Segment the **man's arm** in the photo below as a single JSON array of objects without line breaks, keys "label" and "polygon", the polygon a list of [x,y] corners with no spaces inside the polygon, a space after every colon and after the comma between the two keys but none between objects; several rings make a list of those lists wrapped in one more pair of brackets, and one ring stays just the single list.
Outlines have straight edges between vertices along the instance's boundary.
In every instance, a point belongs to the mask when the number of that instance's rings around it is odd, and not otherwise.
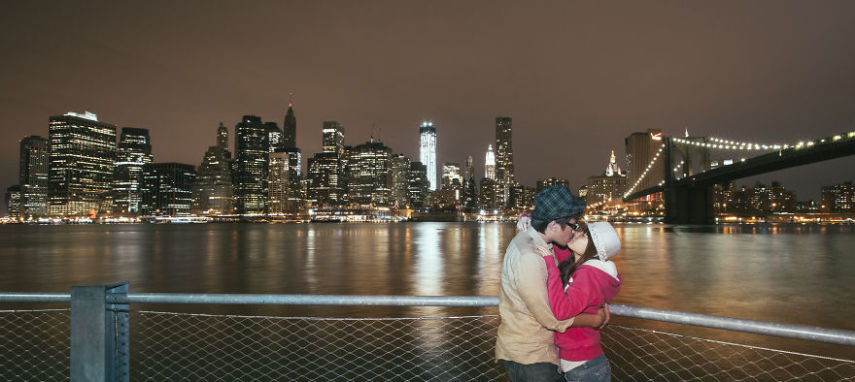
[{"label": "man's arm", "polygon": [[574,323],[573,317],[567,320],[559,321],[553,314],[548,302],[547,285],[547,272],[545,264],[540,255],[534,254],[520,256],[518,279],[517,284],[520,296],[528,309],[537,321],[544,327],[554,331],[563,332]]},{"label": "man's arm", "polygon": [[576,316],[571,326],[577,328],[584,327],[588,327],[600,329],[604,328],[608,323],[610,319],[610,313],[608,304],[605,304],[603,308],[598,309],[597,314],[591,314],[583,313]]}]

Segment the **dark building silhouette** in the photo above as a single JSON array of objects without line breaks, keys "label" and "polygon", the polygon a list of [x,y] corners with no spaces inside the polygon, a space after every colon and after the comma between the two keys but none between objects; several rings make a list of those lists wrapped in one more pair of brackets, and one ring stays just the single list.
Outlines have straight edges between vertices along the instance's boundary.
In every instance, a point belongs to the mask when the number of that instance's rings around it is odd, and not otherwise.
[{"label": "dark building silhouette", "polygon": [[22,139],[20,143],[19,183],[21,190],[21,204],[19,213],[21,217],[42,217],[47,215],[49,163],[49,147],[48,140],[39,136],[30,136]]},{"label": "dark building silhouette", "polygon": [[143,166],[142,177],[142,201],[141,206],[142,214],[148,216],[175,216],[188,215],[191,209],[192,201],[192,190],[196,175],[194,166],[188,164],[174,163],[151,163]]},{"label": "dark building silhouette", "polygon": [[140,214],[141,194],[140,186],[143,166],[153,161],[151,142],[148,129],[124,127],[121,132],[117,148],[117,154],[115,164],[112,191],[113,212],[119,215],[132,216]]},{"label": "dark building silhouette", "polygon": [[197,214],[212,215],[233,214],[233,202],[231,164],[231,153],[228,149],[228,129],[220,122],[217,132],[217,144],[208,148],[198,169],[197,176],[193,188],[193,202],[192,211]]},{"label": "dark building silhouette", "polygon": [[292,104],[289,103],[289,106],[284,119],[282,141],[283,147],[288,148],[293,148],[297,147],[296,142],[296,134],[297,122],[293,111]]},{"label": "dark building silhouette", "polygon": [[270,139],[269,134],[271,125],[263,123],[258,116],[245,115],[235,128],[235,157],[233,163],[233,174],[232,178],[235,207],[235,213],[243,215],[265,214],[266,210],[266,199],[268,195],[268,166],[270,147]]},{"label": "dark building silhouette", "polygon": [[52,216],[78,216],[93,215],[98,212],[104,212],[102,205],[111,192],[116,151],[116,127],[110,124],[99,122],[96,115],[88,112],[80,114],[70,112],[63,115],[50,117],[49,133],[50,155],[48,191],[48,214]]}]

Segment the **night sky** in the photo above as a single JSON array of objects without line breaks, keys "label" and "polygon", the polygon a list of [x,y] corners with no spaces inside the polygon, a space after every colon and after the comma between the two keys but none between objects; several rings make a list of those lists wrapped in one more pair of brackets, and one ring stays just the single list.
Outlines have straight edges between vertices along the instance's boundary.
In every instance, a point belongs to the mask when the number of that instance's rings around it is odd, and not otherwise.
[{"label": "night sky", "polygon": [[[357,145],[373,137],[418,161],[418,124],[430,120],[438,127],[438,165],[473,157],[480,180],[487,144],[495,144],[494,120],[498,116],[513,116],[513,147],[517,179],[527,186],[550,175],[569,179],[574,190],[590,176],[602,174],[612,148],[622,159],[626,135],[651,128],[662,129],[666,135],[709,135],[759,143],[789,143],[855,130],[855,1],[566,2],[446,1],[274,1],[181,1],[133,2],[7,2],[0,13],[0,127],[5,135],[0,144],[0,190],[17,183],[19,140],[26,135],[48,135],[48,116],[87,110],[98,114],[100,121],[150,130],[156,160],[199,164],[221,121],[232,129],[244,113],[282,124],[291,91],[298,123],[297,142],[306,157],[320,151],[322,120],[338,120],[345,128],[345,144]],[[798,200],[818,199],[820,185],[852,180],[855,156],[760,176],[760,181],[778,180],[798,193]],[[753,186],[758,177],[737,182]]]}]

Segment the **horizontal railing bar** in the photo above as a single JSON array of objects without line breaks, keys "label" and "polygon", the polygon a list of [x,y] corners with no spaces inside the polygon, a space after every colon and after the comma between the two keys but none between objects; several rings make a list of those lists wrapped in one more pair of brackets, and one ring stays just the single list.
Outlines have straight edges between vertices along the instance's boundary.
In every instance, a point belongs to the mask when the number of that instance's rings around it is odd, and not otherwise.
[{"label": "horizontal railing bar", "polygon": [[182,294],[138,293],[125,296],[107,296],[107,303],[154,304],[224,304],[257,305],[264,304],[271,305],[312,305],[367,306],[437,306],[460,307],[486,307],[498,305],[498,298],[486,296],[411,296],[367,295],[288,295],[266,294]]},{"label": "horizontal railing bar", "polygon": [[[402,296],[380,295],[295,295],[273,294],[190,294],[168,293],[135,293],[124,295],[108,295],[106,302],[112,304],[171,304],[296,305],[315,306],[322,305],[345,306],[434,306],[457,307],[494,307],[498,305],[498,298],[487,296]],[[618,304],[610,305],[612,315],[680,324],[798,339],[855,346],[855,331],[833,329],[741,319]],[[0,293],[0,302],[29,302],[33,303],[70,302],[70,294],[56,293]]]},{"label": "horizontal railing bar", "polygon": [[7,302],[24,303],[50,303],[54,302],[63,303],[68,303],[71,301],[71,297],[70,293],[42,293],[22,292],[12,293],[0,292],[0,302],[9,303]]},{"label": "horizontal railing bar", "polygon": [[615,304],[609,306],[612,315],[705,327],[782,337],[855,346],[855,331],[841,330],[790,324],[786,324],[699,314]]}]

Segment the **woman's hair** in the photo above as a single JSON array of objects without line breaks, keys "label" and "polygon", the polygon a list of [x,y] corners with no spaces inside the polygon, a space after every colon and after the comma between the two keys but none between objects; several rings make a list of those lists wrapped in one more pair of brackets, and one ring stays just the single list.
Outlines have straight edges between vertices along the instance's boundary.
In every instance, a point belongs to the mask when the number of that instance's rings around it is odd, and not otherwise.
[{"label": "woman's hair", "polygon": [[578,261],[574,261],[576,257],[572,256],[559,264],[559,268],[561,272],[561,278],[564,286],[566,286],[578,266],[589,260],[597,257],[597,250],[592,240],[588,226],[584,223],[580,223],[580,228],[588,238],[587,245],[584,251],[580,256]]}]

